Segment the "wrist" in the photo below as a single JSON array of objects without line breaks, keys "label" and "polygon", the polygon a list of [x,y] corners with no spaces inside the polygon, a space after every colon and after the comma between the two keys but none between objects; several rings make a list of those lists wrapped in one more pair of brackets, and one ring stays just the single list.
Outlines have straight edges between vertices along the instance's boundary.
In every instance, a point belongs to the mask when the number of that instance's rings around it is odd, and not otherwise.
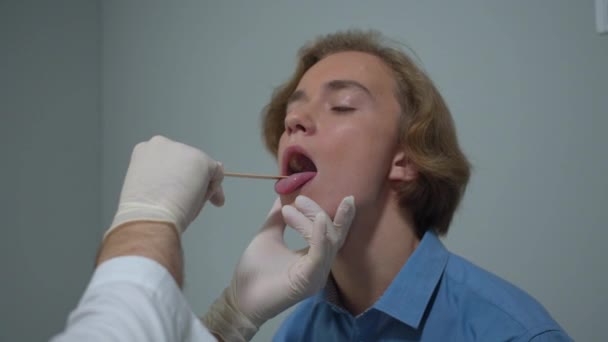
[{"label": "wrist", "polygon": [[181,288],[183,280],[183,260],[180,237],[176,230],[171,224],[159,222],[137,221],[124,224],[118,227],[105,237],[99,250],[96,265],[115,257],[133,255],[145,257],[153,260],[165,267]]},{"label": "wrist", "polygon": [[257,332],[260,326],[263,322],[258,324],[253,322],[244,314],[237,307],[235,298],[230,287],[224,290],[222,294],[211,306],[208,311],[201,319],[206,328],[215,336],[224,341],[249,341]]}]

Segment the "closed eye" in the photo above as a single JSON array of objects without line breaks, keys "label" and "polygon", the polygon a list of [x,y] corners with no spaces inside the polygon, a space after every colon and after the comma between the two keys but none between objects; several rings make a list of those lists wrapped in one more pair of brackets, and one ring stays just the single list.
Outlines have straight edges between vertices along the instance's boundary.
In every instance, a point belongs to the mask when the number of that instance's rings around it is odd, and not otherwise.
[{"label": "closed eye", "polygon": [[332,111],[342,113],[350,112],[355,110],[356,109],[352,107],[340,106],[335,106],[331,108]]}]

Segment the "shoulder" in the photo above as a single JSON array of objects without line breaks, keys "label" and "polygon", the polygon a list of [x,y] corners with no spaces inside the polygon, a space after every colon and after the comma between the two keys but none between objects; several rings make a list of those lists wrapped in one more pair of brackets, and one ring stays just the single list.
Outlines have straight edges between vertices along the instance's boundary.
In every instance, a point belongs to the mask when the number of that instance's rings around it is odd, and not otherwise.
[{"label": "shoulder", "polygon": [[489,326],[501,321],[501,326],[509,327],[513,334],[522,337],[528,335],[530,340],[536,336],[541,336],[546,333],[563,331],[546,310],[537,300],[523,290],[492,273],[483,269],[462,257],[451,253],[450,254],[441,284],[445,291],[445,295],[449,298],[455,299],[458,306],[458,311],[465,314],[469,321],[480,322]]}]

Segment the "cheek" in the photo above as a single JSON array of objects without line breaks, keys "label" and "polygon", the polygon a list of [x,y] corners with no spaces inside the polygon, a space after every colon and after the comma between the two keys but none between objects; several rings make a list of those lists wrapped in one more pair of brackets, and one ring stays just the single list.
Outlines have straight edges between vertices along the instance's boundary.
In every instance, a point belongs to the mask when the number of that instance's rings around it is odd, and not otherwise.
[{"label": "cheek", "polygon": [[374,155],[369,155],[368,158],[356,158],[349,163],[352,165],[349,172],[341,172],[341,178],[335,182],[337,188],[341,189],[342,197],[349,195],[354,195],[359,204],[376,202],[386,180],[384,163],[374,159]]},{"label": "cheek", "polygon": [[367,126],[363,123],[353,127],[345,127],[335,130],[332,141],[326,141],[328,156],[328,162],[344,169],[350,173],[368,177],[375,173],[383,173],[392,159],[391,153],[394,147],[394,134],[389,131],[383,130],[370,124]]},{"label": "cheek", "polygon": [[358,207],[365,207],[372,206],[378,202],[387,179],[387,169],[385,163],[377,154],[370,150],[366,151],[359,149],[348,152],[341,157],[327,163],[327,167],[323,171],[316,180],[316,184],[303,194],[312,198],[332,217],[343,198],[350,195],[354,196]]},{"label": "cheek", "polygon": [[377,201],[386,184],[392,160],[392,152],[394,145],[392,133],[381,133],[379,129],[374,130],[369,126],[362,129],[358,127],[349,129],[342,128],[336,131],[332,142],[327,142],[326,146],[330,146],[324,160],[327,169],[320,180],[323,184],[317,189],[324,192],[322,198],[327,199],[329,208],[335,209],[344,196],[354,195],[358,205],[372,204]]}]

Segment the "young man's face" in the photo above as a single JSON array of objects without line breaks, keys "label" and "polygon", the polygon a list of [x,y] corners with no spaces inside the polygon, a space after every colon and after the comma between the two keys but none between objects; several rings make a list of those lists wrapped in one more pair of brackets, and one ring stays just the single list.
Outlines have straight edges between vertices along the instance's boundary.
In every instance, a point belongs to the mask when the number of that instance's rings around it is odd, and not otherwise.
[{"label": "young man's face", "polygon": [[[387,188],[388,176],[397,148],[400,107],[395,97],[396,83],[389,68],[378,57],[360,52],[349,51],[332,54],[319,61],[304,74],[288,103],[284,131],[279,142],[278,159],[281,174],[288,175],[297,171],[316,170],[316,176],[297,188],[298,181],[283,189],[281,199],[283,204],[291,204],[299,193],[314,199],[332,218],[340,202],[345,196],[354,195],[358,211],[374,205]],[[302,154],[308,157],[291,164],[292,159],[300,159]]]}]

